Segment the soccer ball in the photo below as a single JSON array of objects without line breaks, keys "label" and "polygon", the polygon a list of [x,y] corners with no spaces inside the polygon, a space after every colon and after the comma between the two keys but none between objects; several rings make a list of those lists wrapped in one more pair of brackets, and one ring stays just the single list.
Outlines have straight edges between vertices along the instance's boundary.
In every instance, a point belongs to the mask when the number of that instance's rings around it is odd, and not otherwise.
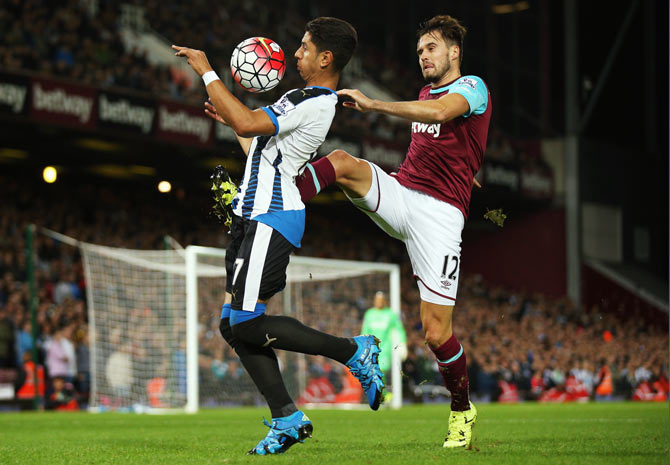
[{"label": "soccer ball", "polygon": [[260,37],[253,37],[243,41],[236,46],[231,56],[231,70],[234,80],[245,90],[256,93],[268,91],[276,87],[285,74],[286,66],[284,54],[280,46],[271,39]]}]

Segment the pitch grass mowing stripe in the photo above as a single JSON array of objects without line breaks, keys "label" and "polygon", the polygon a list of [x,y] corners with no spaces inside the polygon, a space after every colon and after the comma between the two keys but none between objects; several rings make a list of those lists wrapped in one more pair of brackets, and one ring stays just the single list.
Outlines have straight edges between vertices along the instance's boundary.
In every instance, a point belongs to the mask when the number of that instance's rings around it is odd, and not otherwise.
[{"label": "pitch grass mowing stripe", "polygon": [[536,404],[508,405],[480,404],[473,450],[444,450],[441,446],[445,434],[449,408],[445,405],[408,406],[400,410],[360,411],[317,410],[307,412],[315,426],[314,438],[295,446],[282,456],[272,457],[244,456],[245,452],[266,434],[261,418],[268,410],[254,408],[210,410],[194,415],[173,415],[157,416],[126,414],[48,413],[16,413],[0,414],[0,464],[253,464],[262,462],[321,465],[336,464],[493,464],[497,465],[552,464],[668,464],[668,404],[603,403],[599,404],[540,405]]}]

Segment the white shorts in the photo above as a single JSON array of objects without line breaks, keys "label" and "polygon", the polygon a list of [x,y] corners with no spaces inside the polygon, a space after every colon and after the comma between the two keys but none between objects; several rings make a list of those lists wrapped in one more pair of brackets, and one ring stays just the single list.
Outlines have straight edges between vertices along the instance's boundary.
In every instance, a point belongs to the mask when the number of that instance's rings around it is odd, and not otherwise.
[{"label": "white shorts", "polygon": [[368,162],[372,171],[372,183],[369,192],[362,198],[350,199],[357,207],[363,211],[389,235],[404,242],[408,252],[422,300],[436,304],[453,306],[456,299],[460,266],[461,236],[465,219],[461,211],[454,206],[421,192],[403,186],[393,177],[386,173],[373,163]]}]

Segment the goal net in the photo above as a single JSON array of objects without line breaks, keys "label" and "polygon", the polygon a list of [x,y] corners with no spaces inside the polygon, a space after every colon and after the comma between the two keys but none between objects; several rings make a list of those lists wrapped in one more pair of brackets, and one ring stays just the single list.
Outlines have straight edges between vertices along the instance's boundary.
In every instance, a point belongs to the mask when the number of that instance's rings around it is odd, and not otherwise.
[{"label": "goal net", "polygon": [[[250,405],[265,405],[264,400],[240,364],[236,355],[218,333],[220,313],[225,293],[225,249],[192,246],[178,250],[144,251],[80,244],[85,266],[90,331],[91,373],[91,410],[119,409],[156,412],[180,411],[195,412],[202,407]],[[391,308],[400,309],[400,279],[398,265],[292,256],[288,270],[286,289],[268,302],[267,313],[290,315],[310,326],[340,336],[350,337],[360,334],[363,312],[370,306],[375,292],[382,291],[388,294]],[[360,387],[341,364],[327,359],[277,350],[283,377],[292,397],[299,403],[349,406],[366,403]],[[389,382],[392,386],[391,406],[398,407],[402,404],[400,361],[394,353]]]}]

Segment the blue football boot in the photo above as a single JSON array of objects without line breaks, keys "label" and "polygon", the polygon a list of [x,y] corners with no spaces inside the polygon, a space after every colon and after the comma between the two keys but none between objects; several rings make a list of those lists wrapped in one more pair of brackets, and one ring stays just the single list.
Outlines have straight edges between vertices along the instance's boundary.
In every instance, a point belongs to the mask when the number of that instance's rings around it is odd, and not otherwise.
[{"label": "blue football boot", "polygon": [[353,338],[358,346],[357,351],[347,363],[346,365],[354,376],[359,380],[366,395],[370,406],[373,410],[377,410],[383,399],[384,379],[378,363],[378,356],[380,352],[379,345],[380,340],[370,334],[365,336],[358,336]]},{"label": "blue football boot", "polygon": [[286,417],[273,418],[272,424],[264,419],[263,421],[270,429],[265,438],[259,442],[257,446],[247,452],[248,455],[262,455],[279,454],[283,453],[296,443],[303,443],[306,438],[312,438],[313,425],[307,416],[302,411],[298,411]]}]

